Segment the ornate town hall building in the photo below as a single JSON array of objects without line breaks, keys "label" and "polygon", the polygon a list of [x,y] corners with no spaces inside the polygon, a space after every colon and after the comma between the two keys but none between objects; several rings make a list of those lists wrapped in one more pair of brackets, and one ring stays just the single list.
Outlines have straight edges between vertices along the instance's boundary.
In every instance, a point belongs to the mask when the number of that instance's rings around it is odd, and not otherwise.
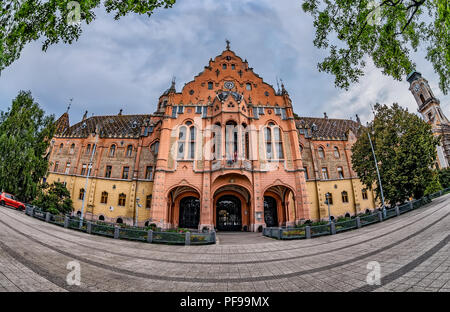
[{"label": "ornate town hall building", "polygon": [[76,213],[84,215],[88,219],[140,225],[154,223],[165,228],[174,227],[245,231],[256,231],[265,226],[292,225],[307,220],[328,219],[328,208],[325,202],[325,193],[331,193],[330,208],[332,217],[351,215],[373,209],[375,205],[373,193],[362,185],[351,166],[351,147],[361,126],[359,121],[324,118],[299,117],[294,113],[290,97],[284,86],[276,90],[255,73],[248,63],[231,51],[228,45],[226,50],[209,63],[199,75],[177,92],[175,82],[159,98],[156,113],[145,115],[117,115],[87,117],[87,112],[80,122],[70,126],[67,112],[59,118],[57,133],[52,141],[48,182],[60,181],[66,184],[71,193]]}]

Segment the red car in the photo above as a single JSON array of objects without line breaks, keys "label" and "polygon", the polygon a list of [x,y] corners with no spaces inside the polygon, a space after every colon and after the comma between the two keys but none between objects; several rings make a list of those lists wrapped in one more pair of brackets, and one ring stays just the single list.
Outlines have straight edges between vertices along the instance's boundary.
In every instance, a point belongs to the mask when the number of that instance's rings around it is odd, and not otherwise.
[{"label": "red car", "polygon": [[2,192],[0,192],[0,205],[7,206],[11,206],[17,209],[25,210],[25,204],[17,200],[15,196],[8,193]]}]

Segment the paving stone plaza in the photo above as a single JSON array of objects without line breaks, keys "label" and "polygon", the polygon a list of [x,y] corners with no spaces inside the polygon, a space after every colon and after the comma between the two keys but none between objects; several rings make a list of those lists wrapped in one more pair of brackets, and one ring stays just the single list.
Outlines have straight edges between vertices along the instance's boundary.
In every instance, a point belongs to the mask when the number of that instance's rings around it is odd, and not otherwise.
[{"label": "paving stone plaza", "polygon": [[[87,234],[46,223],[9,208],[0,207],[0,291],[206,291],[225,291],[229,292],[246,291],[280,292],[365,291],[417,291],[450,292],[450,193],[421,208],[392,219],[356,230],[334,235],[305,240],[279,241],[264,237],[259,233],[218,233],[217,245],[197,246],[171,246],[118,240]],[[374,261],[379,263],[381,283],[367,284],[368,264]],[[67,281],[71,262],[80,263],[80,285],[70,285]]]}]

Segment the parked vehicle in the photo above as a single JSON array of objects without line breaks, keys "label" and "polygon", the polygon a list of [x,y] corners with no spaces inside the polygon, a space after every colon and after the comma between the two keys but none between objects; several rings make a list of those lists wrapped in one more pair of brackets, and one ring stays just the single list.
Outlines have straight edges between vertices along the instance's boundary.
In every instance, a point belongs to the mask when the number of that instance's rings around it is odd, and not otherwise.
[{"label": "parked vehicle", "polygon": [[2,192],[0,192],[0,205],[6,206],[10,206],[16,208],[16,209],[25,210],[25,204],[17,200],[17,198],[13,195],[8,193]]}]

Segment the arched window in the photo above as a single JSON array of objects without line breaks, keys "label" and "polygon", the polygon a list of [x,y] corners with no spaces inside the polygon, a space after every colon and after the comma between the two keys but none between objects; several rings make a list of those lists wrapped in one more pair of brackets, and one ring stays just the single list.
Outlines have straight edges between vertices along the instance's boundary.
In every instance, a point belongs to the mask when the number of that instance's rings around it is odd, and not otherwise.
[{"label": "arched window", "polygon": [[211,90],[213,89],[213,82],[208,82],[208,89]]},{"label": "arched window", "polygon": [[187,137],[187,128],[186,126],[182,126],[179,128],[178,143],[178,159],[184,159],[185,157],[185,148]]},{"label": "arched window", "polygon": [[318,152],[319,158],[324,159],[325,157],[325,155],[323,147],[319,147],[318,150]]},{"label": "arched window", "polygon": [[70,154],[73,154],[74,153],[75,145],[74,143],[73,143],[70,148]]},{"label": "arched window", "polygon": [[326,199],[328,204],[331,205],[333,205],[333,198],[331,193],[326,193],[325,196]]},{"label": "arched window", "polygon": [[303,147],[300,143],[299,147],[300,153],[302,153],[304,148]]},{"label": "arched window", "polygon": [[104,221],[105,219],[106,218],[102,215],[100,215],[98,219],[100,220],[98,221]]},{"label": "arched window", "polygon": [[264,129],[264,135],[266,146],[266,151],[267,159],[284,159],[284,155],[283,148],[281,132],[280,128],[271,121]]},{"label": "arched window", "polygon": [[121,218],[117,218],[116,223],[121,224],[123,224],[123,219]]},{"label": "arched window", "polygon": [[87,156],[90,152],[91,150],[91,144],[88,144],[86,148],[85,154],[86,152]]},{"label": "arched window", "polygon": [[225,136],[226,134],[225,146],[226,158],[228,162],[236,161],[237,159],[238,147],[238,133],[237,124],[233,121],[229,121],[226,123]]},{"label": "arched window", "polygon": [[246,90],[251,91],[252,90],[252,86],[251,83],[246,83]]},{"label": "arched window", "polygon": [[127,147],[127,151],[126,155],[127,157],[131,157],[132,155],[133,146],[132,145],[128,145]]},{"label": "arched window", "polygon": [[343,167],[342,169],[342,167],[338,167],[337,170],[339,179],[344,179]]},{"label": "arched window", "polygon": [[114,157],[116,148],[116,146],[114,143],[112,146],[111,144],[109,155],[110,157]]},{"label": "arched window", "polygon": [[213,143],[211,148],[211,152],[213,157],[213,160],[216,160],[221,159],[222,155],[221,156],[222,132],[222,128],[220,123],[216,123],[213,127],[212,137],[212,141]]},{"label": "arched window", "polygon": [[342,201],[343,203],[347,203],[349,202],[348,197],[348,193],[345,191],[344,191],[341,193],[342,197]]},{"label": "arched window", "polygon": [[340,153],[338,147],[334,147],[334,155],[336,158],[340,158]]},{"label": "arched window", "polygon": [[154,143],[153,143],[150,148],[151,152],[155,155],[159,154],[158,153],[159,147],[159,141],[158,141]]},{"label": "arched window", "polygon": [[125,206],[126,200],[126,195],[124,193],[120,193],[122,194],[119,194],[118,206]]},{"label": "arched window", "polygon": [[242,132],[243,132],[241,137],[242,139],[242,148],[245,159],[250,159],[250,148],[249,135],[249,131],[246,124],[244,124],[246,123],[242,124]]},{"label": "arched window", "polygon": [[195,150],[196,132],[196,128],[193,126],[192,126],[188,129],[190,129],[189,142],[189,156],[188,154],[189,159],[194,159],[195,155]]},{"label": "arched window", "polygon": [[368,198],[367,189],[362,189],[362,198],[365,200],[369,199]]},{"label": "arched window", "polygon": [[267,159],[273,159],[274,157],[272,149],[272,136],[270,127],[265,127],[264,132],[265,139],[266,143],[266,155]]},{"label": "arched window", "polygon": [[84,188],[81,188],[79,192],[79,200],[83,200],[84,198],[85,191]]},{"label": "arched window", "polygon": [[284,159],[283,146],[282,141],[280,128],[279,127],[275,127],[273,128],[274,134],[274,142],[277,154],[278,159]]},{"label": "arched window", "polygon": [[62,142],[59,147],[59,153],[61,153],[63,149],[63,145],[64,146]]},{"label": "arched window", "polygon": [[108,194],[105,190],[103,193],[102,191],[101,197],[101,201],[99,201],[103,204],[106,204],[108,199]]},{"label": "arched window", "polygon": [[425,99],[423,95],[424,94],[420,94],[420,98],[422,102],[423,105],[425,103]]}]

